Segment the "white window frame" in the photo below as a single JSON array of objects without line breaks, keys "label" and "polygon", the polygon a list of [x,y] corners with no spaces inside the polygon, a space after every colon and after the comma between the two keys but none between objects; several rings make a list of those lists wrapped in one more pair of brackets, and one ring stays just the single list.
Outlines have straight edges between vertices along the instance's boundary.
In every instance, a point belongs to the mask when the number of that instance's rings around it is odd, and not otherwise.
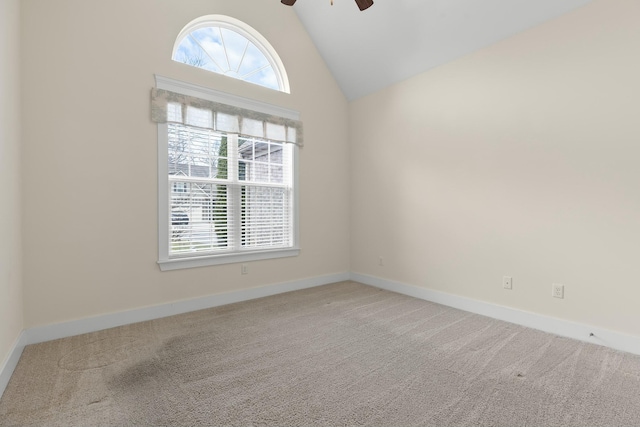
[{"label": "white window frame", "polygon": [[[171,187],[169,182],[168,165],[168,123],[158,123],[158,244],[159,256],[158,263],[162,271],[262,260],[298,256],[300,252],[299,237],[298,178],[298,146],[292,143],[293,155],[292,173],[293,183],[293,244],[290,248],[276,249],[262,249],[220,254],[193,255],[174,257],[169,256],[171,214],[170,203],[170,195]],[[277,106],[187,83],[156,75],[156,88],[170,91],[211,101],[225,104],[299,121],[299,112]]]}]

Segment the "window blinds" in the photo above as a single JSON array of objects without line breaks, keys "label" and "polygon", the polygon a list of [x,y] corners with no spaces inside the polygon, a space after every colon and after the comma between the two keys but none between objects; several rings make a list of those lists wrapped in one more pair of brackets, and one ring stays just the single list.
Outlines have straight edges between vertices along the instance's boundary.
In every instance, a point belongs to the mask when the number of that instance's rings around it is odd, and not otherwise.
[{"label": "window blinds", "polygon": [[278,249],[292,247],[294,242],[293,207],[292,146],[286,143],[241,136],[170,122],[168,126],[169,208],[171,214],[169,256],[195,256],[203,254]]}]

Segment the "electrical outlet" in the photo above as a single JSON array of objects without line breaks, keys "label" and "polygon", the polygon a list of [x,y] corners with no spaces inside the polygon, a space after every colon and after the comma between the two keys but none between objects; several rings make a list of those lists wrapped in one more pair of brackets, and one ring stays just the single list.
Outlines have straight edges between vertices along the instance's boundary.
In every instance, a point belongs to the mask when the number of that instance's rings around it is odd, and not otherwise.
[{"label": "electrical outlet", "polygon": [[564,285],[560,284],[552,284],[552,295],[554,298],[558,298],[563,299],[564,297]]},{"label": "electrical outlet", "polygon": [[506,289],[511,290],[513,284],[512,277],[508,276],[503,276],[502,285],[503,283],[503,288]]},{"label": "electrical outlet", "polygon": [[249,272],[248,265],[246,264],[242,264],[241,267],[241,274],[244,275],[248,274]]}]

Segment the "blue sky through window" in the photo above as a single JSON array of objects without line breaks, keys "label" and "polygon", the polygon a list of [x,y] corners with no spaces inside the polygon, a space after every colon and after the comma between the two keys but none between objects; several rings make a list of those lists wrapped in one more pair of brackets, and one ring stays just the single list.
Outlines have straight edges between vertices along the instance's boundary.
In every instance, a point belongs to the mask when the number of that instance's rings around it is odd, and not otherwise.
[{"label": "blue sky through window", "polygon": [[180,43],[174,54],[173,60],[203,69],[277,90],[281,90],[275,73],[268,59],[258,47],[242,35],[230,29],[213,26],[195,30],[186,35]]}]

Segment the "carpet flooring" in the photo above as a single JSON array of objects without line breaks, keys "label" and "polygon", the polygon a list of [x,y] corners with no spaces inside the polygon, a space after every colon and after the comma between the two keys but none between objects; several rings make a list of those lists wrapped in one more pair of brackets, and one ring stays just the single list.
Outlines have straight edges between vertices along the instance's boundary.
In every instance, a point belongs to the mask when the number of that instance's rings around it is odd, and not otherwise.
[{"label": "carpet flooring", "polygon": [[640,357],[530,329],[352,282],[339,283],[27,346],[0,402],[0,425],[59,426],[197,426],[571,426],[640,426]]}]

